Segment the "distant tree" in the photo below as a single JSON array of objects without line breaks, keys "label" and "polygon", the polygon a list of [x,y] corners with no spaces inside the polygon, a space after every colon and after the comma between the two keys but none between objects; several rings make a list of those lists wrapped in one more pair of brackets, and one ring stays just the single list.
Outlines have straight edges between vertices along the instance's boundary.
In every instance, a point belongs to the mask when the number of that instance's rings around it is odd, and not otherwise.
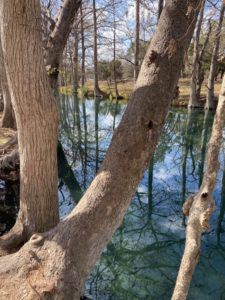
[{"label": "distant tree", "polygon": [[205,107],[205,109],[213,109],[214,107],[214,84],[216,73],[216,67],[218,55],[220,41],[220,37],[222,25],[223,24],[225,7],[225,3],[223,2],[221,6],[219,20],[215,36],[214,45],[211,59],[210,70],[208,80],[208,90],[206,102]]}]

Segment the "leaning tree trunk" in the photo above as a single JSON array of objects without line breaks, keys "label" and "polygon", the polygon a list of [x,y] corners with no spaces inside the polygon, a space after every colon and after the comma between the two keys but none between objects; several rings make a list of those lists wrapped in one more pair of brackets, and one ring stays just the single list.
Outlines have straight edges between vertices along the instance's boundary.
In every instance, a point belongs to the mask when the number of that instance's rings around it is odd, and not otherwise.
[{"label": "leaning tree trunk", "polygon": [[46,53],[45,52],[46,57],[45,62],[46,60],[46,66],[49,76],[51,87],[56,90],[59,71],[59,67],[64,49],[70,32],[71,26],[73,23],[76,14],[80,6],[81,0],[64,0],[59,14],[53,31],[50,35],[48,41]]},{"label": "leaning tree trunk", "polygon": [[202,4],[199,16],[199,19],[197,24],[196,35],[194,43],[193,57],[192,68],[191,85],[191,89],[188,107],[192,108],[193,107],[198,107],[199,105],[199,103],[197,97],[197,76],[198,72],[199,52],[199,41],[202,23],[204,11],[205,0],[203,0],[201,6]]},{"label": "leaning tree trunk", "polygon": [[8,83],[7,81],[5,67],[3,56],[1,40],[0,41],[0,82],[2,90],[2,94],[4,103],[4,107],[2,119],[1,127],[5,128],[9,128],[16,129],[16,124],[15,115],[12,107],[11,98],[9,91]]},{"label": "leaning tree trunk", "polygon": [[205,109],[213,109],[214,107],[214,84],[216,72],[217,59],[218,55],[220,39],[220,35],[224,17],[225,6],[224,2],[223,2],[220,13],[220,16],[218,25],[215,36],[214,46],[212,55],[211,60],[210,70],[208,80],[208,92],[205,107]]},{"label": "leaning tree trunk", "polygon": [[[44,59],[42,47],[40,19],[36,17],[40,15],[40,8],[37,2],[25,0],[19,1],[11,0],[13,1],[2,1],[1,8],[1,36],[7,75],[13,107],[15,112],[18,131],[18,139],[20,158],[20,209],[16,225],[10,234],[16,234],[21,228],[25,239],[30,236],[33,232],[42,232],[55,226],[59,222],[58,208],[57,185],[57,140],[58,112],[56,103],[51,91],[47,74],[44,65]],[[26,26],[21,26],[21,24],[26,24]]]},{"label": "leaning tree trunk", "polygon": [[[196,20],[199,4],[192,0],[174,1],[168,0],[162,12],[157,31],[153,37],[142,65],[132,98],[129,103],[119,126],[115,131],[105,159],[102,166],[93,182],[77,206],[65,220],[52,230],[44,234],[35,234],[17,253],[10,256],[0,258],[0,291],[3,299],[41,299],[79,299],[81,294],[84,282],[114,232],[121,223],[135,190],[156,147],[179,77],[184,55],[188,48]],[[17,17],[23,15],[24,8],[28,16],[28,6],[34,15],[35,0],[26,0],[27,6],[21,6],[21,1],[3,1],[5,8],[11,8],[11,3],[15,4],[17,9],[22,11]],[[18,26],[13,14],[15,8],[5,12],[11,16],[9,21],[10,27],[30,32],[30,26]],[[25,68],[36,66],[41,56],[37,49],[41,50],[36,42],[32,56]],[[21,58],[9,55],[12,60],[7,65],[8,73],[13,73],[14,67]],[[41,31],[32,29],[32,35],[28,34],[24,37],[26,43],[32,44],[33,40]],[[20,80],[25,78],[26,71],[24,67],[17,74]],[[37,92],[42,86],[42,81],[34,79]],[[41,71],[42,78],[46,77],[44,67],[38,66],[38,75]],[[39,21],[39,15],[32,16],[32,20]],[[34,114],[32,119],[34,124],[39,115]],[[28,145],[36,142],[36,139],[26,141]],[[14,50],[12,46],[7,53],[11,54]],[[5,35],[13,30],[9,27]],[[26,156],[26,152],[21,148],[22,153]],[[23,41],[15,38],[19,44]],[[23,176],[22,180],[29,180]],[[16,81],[12,83],[17,87]],[[15,103],[20,100],[15,98]],[[37,99],[42,103],[42,98]],[[43,102],[44,108],[47,102]],[[20,109],[16,109],[16,115]]]},{"label": "leaning tree trunk", "polygon": [[185,248],[173,295],[172,300],[182,300],[186,299],[193,274],[199,259],[200,254],[201,240],[202,233],[207,230],[209,226],[208,221],[214,210],[214,202],[212,195],[216,181],[216,178],[219,167],[219,163],[218,159],[225,118],[225,76],[224,76],[220,95],[210,140],[208,146],[205,174],[199,192],[189,197],[183,205],[183,214],[189,217],[186,233],[186,239]]},{"label": "leaning tree trunk", "polygon": [[140,1],[138,0],[135,1],[136,7],[136,23],[135,40],[135,51],[134,68],[134,81],[136,81],[138,76],[139,70],[139,42],[140,24]]}]

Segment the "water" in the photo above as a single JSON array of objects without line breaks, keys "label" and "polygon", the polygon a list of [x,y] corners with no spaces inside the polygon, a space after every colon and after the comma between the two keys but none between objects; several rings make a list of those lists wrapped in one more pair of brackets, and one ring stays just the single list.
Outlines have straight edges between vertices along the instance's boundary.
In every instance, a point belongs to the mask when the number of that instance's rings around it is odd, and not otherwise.
[{"label": "water", "polygon": [[[96,266],[86,282],[85,293],[90,299],[170,299],[175,282],[184,246],[186,221],[181,212],[182,205],[186,197],[197,190],[202,181],[207,144],[210,136],[213,118],[213,113],[207,113],[197,110],[188,111],[184,109],[178,109],[172,108],[169,112],[155,155],[144,175],[121,226],[114,235],[112,241],[108,244]],[[59,192],[60,214],[62,218],[74,207],[95,176],[103,160],[112,137],[113,131],[118,125],[126,106],[126,102],[84,100],[78,103],[74,98],[62,96],[61,101],[61,123],[59,135],[61,143],[58,147],[59,167]],[[200,260],[193,278],[188,299],[225,299],[225,242],[224,225],[225,199],[224,140],[220,155],[220,168],[214,193],[217,208],[212,218],[210,228],[203,236]]]}]

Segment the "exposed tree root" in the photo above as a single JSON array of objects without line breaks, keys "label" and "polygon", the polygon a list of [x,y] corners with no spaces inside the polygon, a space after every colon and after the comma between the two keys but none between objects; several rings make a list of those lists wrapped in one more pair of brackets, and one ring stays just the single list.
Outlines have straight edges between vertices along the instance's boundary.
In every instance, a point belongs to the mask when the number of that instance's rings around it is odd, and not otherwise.
[{"label": "exposed tree root", "polygon": [[27,239],[23,225],[17,220],[17,221],[13,228],[6,234],[1,237],[0,238],[0,256],[4,256],[15,252],[27,241]]}]

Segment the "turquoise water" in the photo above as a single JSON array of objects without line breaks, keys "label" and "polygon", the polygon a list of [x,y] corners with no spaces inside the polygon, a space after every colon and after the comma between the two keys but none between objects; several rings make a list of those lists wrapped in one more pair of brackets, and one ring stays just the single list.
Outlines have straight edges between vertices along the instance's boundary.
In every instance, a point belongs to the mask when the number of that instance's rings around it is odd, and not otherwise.
[{"label": "turquoise water", "polygon": [[[213,113],[208,111],[205,115],[203,111],[172,108],[169,112],[156,152],[137,189],[123,223],[114,235],[112,240],[105,249],[99,261],[86,282],[85,293],[90,299],[170,299],[172,293],[184,246],[186,221],[181,212],[182,205],[186,197],[197,190],[202,181],[207,145],[211,131],[213,119]],[[112,136],[114,128],[118,125],[126,106],[123,102],[84,100],[78,104],[73,98],[64,98],[61,100],[62,106],[62,124],[60,134],[62,143],[75,175],[83,191],[89,186],[103,160]],[[224,223],[225,199],[224,147],[222,146],[220,157],[221,164],[214,195],[217,208],[212,218],[210,229],[203,236],[201,257],[190,288],[189,299],[225,299],[225,244]],[[70,195],[65,189],[65,195]]]},{"label": "turquoise water", "polygon": [[[213,112],[204,113],[203,111],[171,108],[168,114],[161,138],[153,159],[151,160],[139,185],[123,222],[104,251],[101,258],[86,281],[85,294],[88,298],[101,300],[116,299],[170,299],[172,293],[184,247],[186,221],[181,212],[182,205],[188,195],[196,191],[201,183],[203,175],[207,145],[211,131],[213,119]],[[113,131],[117,127],[126,108],[126,103],[106,100],[79,100],[61,95],[61,123],[59,133],[58,157],[59,161],[59,202],[61,219],[68,214],[79,200],[95,176],[103,160],[112,137]],[[225,299],[225,235],[224,231],[225,191],[224,140],[220,155],[220,168],[214,193],[217,208],[213,215],[210,228],[203,236],[200,260],[193,278],[188,299]],[[11,227],[16,217],[18,190],[18,186],[7,183],[0,183],[0,233]]]}]

